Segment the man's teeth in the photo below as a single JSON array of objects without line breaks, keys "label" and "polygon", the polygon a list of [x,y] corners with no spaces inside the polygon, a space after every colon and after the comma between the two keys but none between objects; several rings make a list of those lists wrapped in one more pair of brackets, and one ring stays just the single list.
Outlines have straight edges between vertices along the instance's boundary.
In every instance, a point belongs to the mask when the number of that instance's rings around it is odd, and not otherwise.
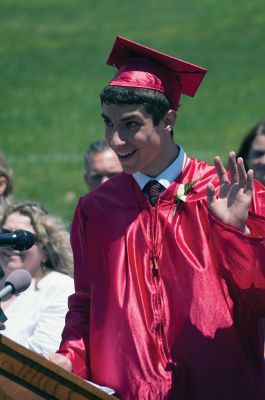
[{"label": "man's teeth", "polygon": [[129,156],[129,155],[133,154],[135,150],[133,150],[133,151],[125,153],[118,153],[118,156],[123,157]]}]

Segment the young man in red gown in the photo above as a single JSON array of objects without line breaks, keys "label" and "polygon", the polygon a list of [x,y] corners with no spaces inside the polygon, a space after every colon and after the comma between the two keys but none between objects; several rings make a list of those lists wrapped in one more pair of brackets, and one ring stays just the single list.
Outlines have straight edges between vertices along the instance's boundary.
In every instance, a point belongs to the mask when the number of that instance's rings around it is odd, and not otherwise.
[{"label": "young man in red gown", "polygon": [[[265,315],[265,190],[259,183],[253,181],[253,171],[246,173],[242,159],[236,160],[234,152],[229,153],[229,173],[225,170],[219,157],[215,157],[214,166],[188,156],[180,146],[175,144],[172,135],[181,94],[194,95],[205,74],[205,69],[155,51],[118,36],[107,63],[118,67],[118,72],[108,86],[101,92],[102,114],[105,125],[106,140],[118,156],[124,171],[81,199],[77,206],[71,234],[75,263],[75,278],[76,292],[69,298],[69,308],[60,350],[49,358],[67,369],[98,384],[112,387],[121,400],[196,400],[229,399],[251,400],[264,398],[264,368],[261,317]],[[155,187],[147,189],[155,179]]]}]

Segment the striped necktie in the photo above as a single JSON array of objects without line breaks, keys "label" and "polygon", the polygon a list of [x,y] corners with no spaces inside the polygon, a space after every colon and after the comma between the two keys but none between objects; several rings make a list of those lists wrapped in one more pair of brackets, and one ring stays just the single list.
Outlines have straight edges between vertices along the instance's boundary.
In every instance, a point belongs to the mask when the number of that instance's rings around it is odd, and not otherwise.
[{"label": "striped necktie", "polygon": [[146,195],[150,202],[153,207],[156,203],[160,194],[161,193],[165,190],[164,186],[159,183],[159,182],[155,180],[151,180],[144,186],[143,191],[145,195]]}]

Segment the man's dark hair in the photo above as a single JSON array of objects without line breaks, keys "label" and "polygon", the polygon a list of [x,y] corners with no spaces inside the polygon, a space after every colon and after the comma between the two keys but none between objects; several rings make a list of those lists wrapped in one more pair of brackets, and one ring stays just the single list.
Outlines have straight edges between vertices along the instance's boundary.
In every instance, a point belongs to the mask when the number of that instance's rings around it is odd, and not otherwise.
[{"label": "man's dark hair", "polygon": [[102,90],[100,94],[101,104],[115,104],[120,105],[131,104],[135,104],[143,106],[146,112],[151,115],[154,125],[157,126],[168,111],[173,108],[170,102],[164,94],[158,91],[153,90],[144,88],[127,87],[117,86],[107,86]]},{"label": "man's dark hair", "polygon": [[265,134],[265,120],[264,120],[255,125],[244,138],[237,153],[237,157],[242,157],[243,159],[246,170],[248,170],[249,166],[247,160],[250,151],[253,143],[255,139],[258,134]]}]

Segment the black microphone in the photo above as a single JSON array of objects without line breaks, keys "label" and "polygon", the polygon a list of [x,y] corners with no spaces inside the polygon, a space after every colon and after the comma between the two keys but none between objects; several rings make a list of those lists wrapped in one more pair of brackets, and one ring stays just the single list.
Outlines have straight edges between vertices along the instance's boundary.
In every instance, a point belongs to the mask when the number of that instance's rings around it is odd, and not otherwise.
[{"label": "black microphone", "polygon": [[[4,287],[0,290],[0,301],[2,300],[6,297],[11,294],[18,294],[26,290],[30,286],[32,278],[30,273],[27,271],[22,269],[18,269],[10,273],[4,283]],[[7,319],[6,315],[5,315],[0,306],[0,322],[4,323]]]},{"label": "black microphone", "polygon": [[24,230],[17,230],[17,231],[5,233],[0,233],[0,247],[12,247],[13,249],[21,251],[26,250],[32,247],[35,241],[35,239],[34,234],[28,231]]}]

